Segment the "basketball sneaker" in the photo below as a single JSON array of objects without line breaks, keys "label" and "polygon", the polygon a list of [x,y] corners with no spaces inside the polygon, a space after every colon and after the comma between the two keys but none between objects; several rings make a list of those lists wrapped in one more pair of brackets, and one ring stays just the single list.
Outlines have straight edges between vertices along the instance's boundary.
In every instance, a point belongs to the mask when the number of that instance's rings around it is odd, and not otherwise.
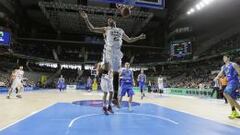
[{"label": "basketball sneaker", "polygon": [[132,112],[132,108],[130,103],[129,102],[128,111],[131,112]]},{"label": "basketball sneaker", "polygon": [[232,112],[228,117],[231,119],[240,118],[240,116],[238,112],[236,111],[232,111]]},{"label": "basketball sneaker", "polygon": [[112,103],[118,108],[120,108],[120,104],[118,100],[119,99],[113,99]]},{"label": "basketball sneaker", "polygon": [[20,95],[15,96],[18,98],[22,98],[22,96]]},{"label": "basketball sneaker", "polygon": [[236,111],[234,112],[235,118],[240,118],[240,116],[238,112]]},{"label": "basketball sneaker", "polygon": [[108,111],[107,107],[103,107],[103,111],[105,115],[109,115],[108,112]]},{"label": "basketball sneaker", "polygon": [[111,105],[109,105],[107,110],[109,110],[107,111],[113,114],[114,112],[112,109]]}]

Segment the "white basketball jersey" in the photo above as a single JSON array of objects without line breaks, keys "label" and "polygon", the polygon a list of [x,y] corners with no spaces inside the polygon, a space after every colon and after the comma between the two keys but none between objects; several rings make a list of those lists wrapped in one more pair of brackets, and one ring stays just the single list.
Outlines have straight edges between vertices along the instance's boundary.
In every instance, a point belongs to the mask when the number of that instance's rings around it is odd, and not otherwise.
[{"label": "white basketball jersey", "polygon": [[18,79],[22,79],[24,74],[24,71],[20,70],[17,70],[16,73],[16,78]]},{"label": "white basketball jersey", "polygon": [[105,38],[106,47],[108,47],[121,48],[122,44],[122,39],[124,31],[120,28],[113,27],[115,28],[110,27],[106,27]]}]

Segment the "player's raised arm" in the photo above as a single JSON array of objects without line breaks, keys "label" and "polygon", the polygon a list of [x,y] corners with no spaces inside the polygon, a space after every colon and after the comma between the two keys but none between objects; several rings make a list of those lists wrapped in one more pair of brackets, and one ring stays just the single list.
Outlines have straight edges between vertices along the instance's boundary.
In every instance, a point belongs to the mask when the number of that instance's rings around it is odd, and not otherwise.
[{"label": "player's raised arm", "polygon": [[134,37],[130,38],[129,36],[124,33],[123,34],[123,40],[129,43],[131,43],[135,42],[139,40],[146,39],[146,35],[144,34],[139,35],[138,37]]},{"label": "player's raised arm", "polygon": [[79,12],[81,16],[84,20],[86,22],[87,26],[91,32],[100,33],[101,33],[101,34],[105,32],[105,27],[94,27],[90,22],[88,18],[88,15],[83,11],[79,11]]}]

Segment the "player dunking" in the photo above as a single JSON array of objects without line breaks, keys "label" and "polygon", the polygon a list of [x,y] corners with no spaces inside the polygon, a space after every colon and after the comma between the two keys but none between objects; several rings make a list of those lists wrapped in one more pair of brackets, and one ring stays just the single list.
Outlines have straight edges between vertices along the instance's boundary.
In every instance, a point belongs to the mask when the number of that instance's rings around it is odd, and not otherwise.
[{"label": "player dunking", "polygon": [[88,18],[88,16],[84,11],[80,11],[81,16],[82,16],[86,23],[88,27],[91,32],[99,33],[103,34],[105,38],[105,42],[103,54],[103,63],[108,63],[110,67],[110,71],[111,69],[113,72],[113,86],[114,92],[113,103],[118,106],[119,106],[118,97],[119,77],[119,71],[121,67],[121,60],[123,56],[122,51],[121,53],[121,48],[123,40],[129,43],[135,42],[139,40],[144,39],[146,38],[145,34],[141,34],[140,36],[132,38],[129,38],[121,28],[116,27],[116,22],[111,18],[108,19],[108,26],[106,27],[94,27],[90,22]]},{"label": "player dunking", "polygon": [[144,70],[141,70],[141,72],[138,76],[138,79],[137,79],[140,91],[141,91],[141,98],[142,100],[145,95],[144,90],[144,89],[146,81],[146,75],[144,74]]},{"label": "player dunking", "polygon": [[240,116],[237,112],[235,108],[237,108],[240,112],[240,105],[236,101],[238,92],[237,91],[237,90],[239,86],[239,81],[238,77],[240,74],[240,68],[237,64],[230,61],[230,57],[228,55],[224,55],[223,58],[223,60],[225,64],[226,65],[222,66],[221,70],[217,76],[214,80],[218,80],[224,73],[226,75],[228,82],[226,87],[224,91],[224,95],[227,100],[231,106],[232,110],[232,112],[229,118],[232,119],[240,117]]}]

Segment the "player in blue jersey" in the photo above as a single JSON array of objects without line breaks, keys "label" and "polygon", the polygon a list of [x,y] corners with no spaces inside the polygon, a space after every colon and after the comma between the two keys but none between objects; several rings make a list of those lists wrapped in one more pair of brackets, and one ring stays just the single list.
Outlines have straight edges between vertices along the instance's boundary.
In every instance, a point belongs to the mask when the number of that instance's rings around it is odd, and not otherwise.
[{"label": "player in blue jersey", "polygon": [[144,74],[144,70],[141,70],[141,72],[138,76],[138,79],[137,79],[139,86],[139,88],[141,92],[141,98],[142,100],[145,95],[144,91],[146,80],[146,75]]},{"label": "player in blue jersey", "polygon": [[90,76],[89,76],[87,80],[86,87],[87,91],[90,92],[92,87],[92,80]]},{"label": "player in blue jersey", "polygon": [[[240,75],[238,76],[239,82],[239,86],[237,91],[238,93],[237,97],[239,98],[240,96]],[[235,59],[235,61],[238,65],[239,67],[240,65],[240,57],[239,57]]]},{"label": "player in blue jersey", "polygon": [[57,86],[60,91],[60,92],[65,89],[65,78],[64,80],[63,76],[62,74],[58,80]]},{"label": "player in blue jersey", "polygon": [[128,105],[129,112],[130,111],[132,111],[131,106],[132,100],[134,93],[133,89],[134,83],[133,71],[130,68],[130,63],[125,63],[125,68],[122,68],[121,72],[120,73],[121,90],[120,99],[120,104],[122,101],[123,96],[127,95],[125,94],[127,93],[129,98]]},{"label": "player in blue jersey", "polygon": [[230,56],[226,55],[223,56],[223,60],[225,64],[225,65],[222,66],[221,70],[215,79],[216,80],[217,80],[224,74],[226,75],[228,82],[226,87],[224,91],[224,95],[227,100],[231,106],[232,110],[232,112],[230,116],[229,117],[230,119],[239,118],[240,116],[236,110],[235,108],[237,108],[240,112],[240,105],[236,101],[238,92],[237,92],[239,85],[239,81],[238,77],[240,74],[240,69],[239,65],[230,61]]}]

